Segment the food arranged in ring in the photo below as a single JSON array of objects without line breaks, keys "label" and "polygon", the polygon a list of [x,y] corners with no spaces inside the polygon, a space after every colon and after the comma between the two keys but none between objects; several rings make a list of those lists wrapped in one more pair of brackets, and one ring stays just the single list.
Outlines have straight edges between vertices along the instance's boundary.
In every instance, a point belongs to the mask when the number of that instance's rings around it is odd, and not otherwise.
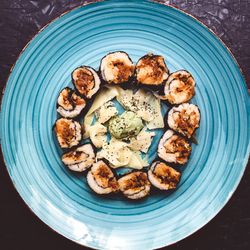
[{"label": "food arranged in ring", "polygon": [[[163,191],[176,189],[180,181],[183,165],[187,164],[192,152],[192,142],[195,138],[195,134],[200,125],[200,111],[198,106],[189,102],[195,94],[195,81],[192,75],[186,70],[179,70],[171,73],[168,68],[163,56],[151,54],[144,55],[134,64],[128,54],[122,51],[115,51],[108,54],[101,59],[99,69],[96,70],[88,66],[80,66],[72,72],[72,82],[75,89],[65,87],[59,94],[57,101],[57,110],[59,117],[54,124],[54,131],[59,145],[64,152],[61,158],[63,163],[70,171],[85,172],[87,182],[91,190],[100,195],[119,193],[123,194],[126,198],[135,200],[148,196],[153,188]],[[120,174],[119,169],[125,170]],[[152,152],[156,156],[152,159]]]}]

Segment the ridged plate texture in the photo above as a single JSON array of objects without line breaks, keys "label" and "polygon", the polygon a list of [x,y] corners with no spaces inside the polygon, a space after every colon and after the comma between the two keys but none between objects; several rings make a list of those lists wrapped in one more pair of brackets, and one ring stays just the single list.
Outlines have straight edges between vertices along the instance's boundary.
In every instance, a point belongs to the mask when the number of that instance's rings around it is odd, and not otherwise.
[{"label": "ridged plate texture", "polygon": [[[191,17],[172,7],[146,1],[109,0],[80,7],[62,16],[53,22],[34,38],[19,58],[9,78],[2,102],[1,119],[2,150],[8,171],[16,188],[25,202],[38,217],[57,232],[76,242],[93,248],[110,249],[152,249],[171,244],[186,237],[203,226],[217,214],[228,200],[237,186],[244,171],[249,152],[249,134],[250,104],[246,86],[237,64],[223,44],[203,25]],[[201,113],[201,122],[197,135],[198,145],[194,145],[191,158],[184,170],[180,184],[177,190],[171,194],[155,193],[145,200],[134,202],[128,201],[119,196],[103,198],[92,193],[86,184],[85,177],[68,171],[60,161],[60,152],[53,134],[52,127],[57,116],[55,107],[58,93],[64,86],[71,86],[71,73],[73,69],[83,64],[98,68],[100,60],[106,53],[117,50],[126,51],[134,61],[148,52],[163,55],[170,70],[186,69],[192,73],[197,82],[196,95],[192,101],[199,106]]]}]

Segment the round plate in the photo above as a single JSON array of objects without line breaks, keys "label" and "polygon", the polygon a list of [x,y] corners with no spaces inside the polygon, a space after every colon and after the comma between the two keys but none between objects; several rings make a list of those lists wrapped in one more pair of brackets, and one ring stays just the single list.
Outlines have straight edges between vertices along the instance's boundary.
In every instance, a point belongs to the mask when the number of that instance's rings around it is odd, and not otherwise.
[{"label": "round plate", "polygon": [[[171,244],[184,238],[199,229],[215,216],[228,200],[237,186],[243,174],[249,153],[249,133],[250,105],[247,89],[237,64],[228,51],[216,37],[204,26],[193,18],[174,8],[146,1],[112,0],[80,7],[58,18],[38,34],[26,48],[18,60],[9,78],[2,102],[1,119],[2,150],[7,168],[13,183],[23,199],[38,217],[57,232],[76,242],[93,248],[110,249],[153,249]],[[52,129],[57,115],[55,110],[57,95],[63,87],[71,85],[71,73],[73,69],[83,64],[97,68],[102,57],[109,52],[118,50],[126,51],[134,61],[148,52],[163,55],[170,70],[186,69],[192,73],[197,82],[196,95],[193,101],[201,109],[201,121],[197,136],[199,144],[194,146],[191,158],[185,169],[178,189],[168,196],[162,193],[152,195],[144,200],[133,202],[117,197],[102,198],[92,193],[87,186],[84,176],[71,173],[62,165]]]}]

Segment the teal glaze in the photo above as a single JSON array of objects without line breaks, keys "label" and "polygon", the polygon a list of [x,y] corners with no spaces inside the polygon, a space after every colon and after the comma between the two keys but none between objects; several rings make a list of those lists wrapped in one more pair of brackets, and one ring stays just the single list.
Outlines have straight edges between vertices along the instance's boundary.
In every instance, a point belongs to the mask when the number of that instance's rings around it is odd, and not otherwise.
[{"label": "teal glaze", "polygon": [[[14,185],[25,202],[42,221],[62,235],[80,244],[94,248],[109,249],[153,249],[169,245],[186,237],[202,227],[220,211],[235,190],[243,174],[249,154],[249,143],[250,103],[245,82],[235,61],[220,41],[204,26],[191,17],[172,7],[146,1],[111,0],[81,7],[70,12],[54,21],[34,38],[19,58],[9,78],[2,102],[1,117],[2,150],[7,168]],[[150,52],[163,55],[170,70],[186,69],[192,73],[197,82],[196,95],[191,101],[199,106],[201,113],[201,123],[197,135],[199,145],[194,145],[190,161],[184,169],[179,188],[171,194],[155,193],[146,199],[136,202],[127,201],[120,196],[107,197],[103,198],[92,193],[88,187],[84,176],[69,172],[60,162],[60,153],[51,128],[57,116],[55,109],[57,95],[62,88],[71,85],[71,71],[78,66],[84,64],[97,68],[102,57],[107,53],[116,50],[127,51],[134,61],[144,54]]]}]

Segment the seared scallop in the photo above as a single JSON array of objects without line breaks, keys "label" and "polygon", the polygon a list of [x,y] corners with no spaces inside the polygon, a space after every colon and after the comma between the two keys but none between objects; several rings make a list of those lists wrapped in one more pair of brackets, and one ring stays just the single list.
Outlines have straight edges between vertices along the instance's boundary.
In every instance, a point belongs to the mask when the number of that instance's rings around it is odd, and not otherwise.
[{"label": "seared scallop", "polygon": [[104,81],[108,83],[109,84],[119,84],[128,82],[132,77],[134,74],[134,66],[132,61],[126,52],[118,51],[117,52],[113,52],[108,54],[104,57],[102,58],[100,68],[101,75]]},{"label": "seared scallop", "polygon": [[70,148],[74,146],[77,146],[82,138],[81,125],[79,124],[80,123],[71,119],[61,118],[57,120],[55,124],[55,131],[57,139],[61,148]]},{"label": "seared scallop", "polygon": [[161,190],[166,190],[175,189],[180,180],[181,174],[181,173],[177,171],[173,168],[169,166],[163,162],[157,161],[152,164],[148,172],[148,178],[152,185]]},{"label": "seared scallop", "polygon": [[66,87],[60,93],[57,100],[57,112],[62,116],[66,118],[73,118],[79,115],[86,105],[86,103],[84,99],[79,96],[70,88]]},{"label": "seared scallop", "polygon": [[122,177],[118,180],[119,187],[120,189],[127,198],[132,199],[139,199],[144,197],[148,195],[150,191],[150,186],[151,186],[146,173],[139,171],[135,172],[133,172]]},{"label": "seared scallop", "polygon": [[86,66],[82,66],[77,68],[72,72],[72,80],[75,87],[79,93],[83,96],[88,99],[92,98],[93,95],[97,93],[97,92],[100,88],[100,84],[101,82],[99,77],[97,73],[93,68]]},{"label": "seared scallop", "polygon": [[119,190],[117,181],[114,175],[114,174],[110,168],[105,162],[101,160],[93,164],[93,165],[87,175],[87,181],[91,189],[95,192],[99,194],[107,194],[118,191]]},{"label": "seared scallop", "polygon": [[183,137],[174,133],[175,132],[171,130],[167,130],[164,134],[159,143],[158,148],[158,155],[159,157],[167,162],[175,163],[180,164],[184,164],[188,161],[191,151],[191,146],[189,142]]},{"label": "seared scallop", "polygon": [[164,99],[168,100],[169,103],[174,104],[180,104],[188,101],[194,96],[195,92],[195,81],[191,74],[188,72],[184,70],[180,70],[170,74],[170,75],[165,83],[164,92]]},{"label": "seared scallop", "polygon": [[95,154],[93,148],[91,144],[85,144],[81,146],[80,146],[74,150],[64,154],[62,157],[62,160],[65,165],[70,169],[74,171],[81,172],[82,172],[91,167],[94,162],[95,158]]},{"label": "seared scallop", "polygon": [[139,84],[147,85],[148,86],[152,86],[156,87],[160,85],[168,78],[169,72],[169,71],[166,65],[163,57],[159,55],[148,54],[139,59],[139,60],[136,65],[136,79]]},{"label": "seared scallop", "polygon": [[174,107],[169,111],[168,115],[168,119],[167,119],[169,127],[175,131],[187,137],[187,138],[191,138],[196,129],[199,127],[200,119],[200,113],[198,107],[193,104],[185,103],[175,107]]}]

